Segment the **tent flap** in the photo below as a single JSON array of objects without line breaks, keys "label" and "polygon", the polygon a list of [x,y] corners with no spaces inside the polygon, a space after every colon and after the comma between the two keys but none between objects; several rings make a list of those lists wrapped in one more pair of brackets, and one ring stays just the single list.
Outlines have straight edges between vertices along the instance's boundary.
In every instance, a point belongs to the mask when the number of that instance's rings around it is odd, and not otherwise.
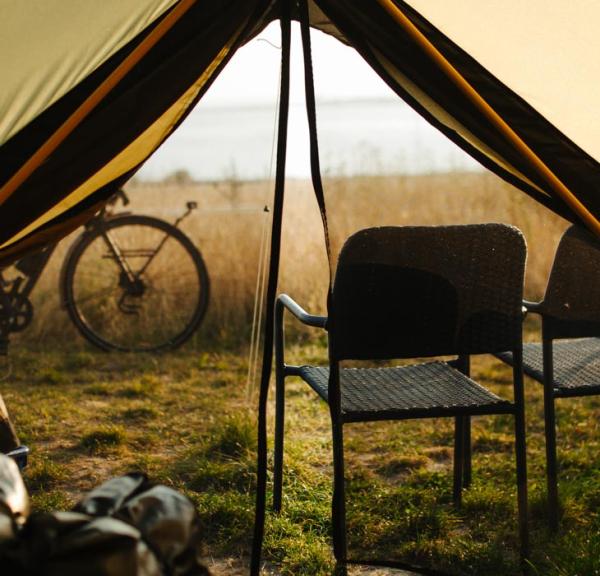
[{"label": "tent flap", "polygon": [[[515,132],[594,220],[600,215],[600,126],[592,114],[599,96],[600,40],[593,25],[600,17],[600,6],[539,0],[480,3],[475,0],[454,0],[450,3],[430,0],[393,0],[394,4],[486,104]],[[1,205],[3,225],[0,231],[0,262],[63,234],[80,221],[79,215],[106,200],[115,187],[127,180],[183,120],[241,44],[259,32],[278,13],[273,0],[205,0],[197,1],[130,71],[33,174]],[[86,99],[183,1],[179,0],[110,0],[82,5],[75,0],[2,0],[0,51],[3,86],[0,96],[0,186],[4,185]],[[408,104],[480,163],[565,218],[578,222],[579,213],[542,177],[529,160],[467,96],[377,0],[309,0],[310,24],[353,46]]]},{"label": "tent flap", "polygon": [[[2,250],[47,225],[53,226],[53,219],[73,209],[74,205],[94,194],[97,200],[106,199],[124,177],[129,177],[175,128],[210,85],[216,76],[245,38],[250,28],[255,28],[265,10],[265,3],[260,0],[210,0],[196,3],[68,137],[43,165],[38,168],[2,205],[4,225],[0,231]],[[117,52],[61,98],[51,105],[0,147],[0,184],[4,183],[52,134],[157,24],[159,19]],[[102,5],[98,4],[96,10],[103,11]],[[10,254],[19,254],[13,247]],[[93,185],[85,185],[92,179]]]},{"label": "tent flap", "polygon": [[[340,0],[314,0],[346,37],[394,90],[427,119],[466,151],[490,169],[567,218],[577,220],[577,216],[533,169],[530,164],[497,129],[464,95],[437,65],[385,11],[375,0],[358,0],[351,3]],[[497,34],[495,50],[498,54],[504,53],[503,28],[490,26],[489,6],[485,15],[487,24],[472,22],[478,12],[480,4],[463,0],[451,3],[452,12],[458,6],[458,12],[464,16],[460,30],[461,36],[454,41],[437,28],[413,7],[416,3],[430,13],[441,14],[440,20],[445,22],[444,14],[451,12],[449,4],[422,0],[406,2],[396,0],[396,5],[484,99],[594,215],[600,214],[600,199],[595,191],[600,183],[600,164],[571,138],[577,131],[563,132],[459,45],[473,36],[484,38],[491,27]],[[494,4],[495,10],[503,12],[505,19],[516,3]],[[537,36],[544,14],[543,10],[536,12],[539,20],[530,28],[532,36]],[[562,84],[561,78],[555,78],[555,86],[536,85],[537,91],[557,90]],[[552,60],[553,54],[562,48],[555,42],[548,42],[547,60]],[[520,67],[519,55],[510,54],[512,68]],[[527,51],[521,43],[511,50]]]}]

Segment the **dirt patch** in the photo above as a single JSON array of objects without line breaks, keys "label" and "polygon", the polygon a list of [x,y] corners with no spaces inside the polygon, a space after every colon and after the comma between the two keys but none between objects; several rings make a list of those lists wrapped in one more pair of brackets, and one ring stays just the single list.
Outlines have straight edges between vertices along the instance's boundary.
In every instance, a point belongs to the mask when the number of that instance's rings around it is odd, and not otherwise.
[{"label": "dirt patch", "polygon": [[357,566],[359,567],[353,567],[348,570],[348,576],[416,576],[416,573],[406,571],[397,569],[389,568],[383,568],[363,567]]},{"label": "dirt patch", "polygon": [[[249,572],[248,561],[244,561],[234,558],[215,558],[211,557],[203,559],[204,564],[210,569],[212,576],[247,576],[248,572]],[[277,576],[281,573],[270,565],[265,565],[261,571],[261,576]]]},{"label": "dirt patch", "polygon": [[[211,572],[212,576],[247,576],[248,572],[248,568],[247,561],[243,561],[233,558],[211,558],[203,558],[204,563],[208,566]],[[348,567],[348,576],[416,576],[415,573],[389,568],[378,568],[359,566]],[[277,576],[281,573],[271,565],[265,565],[261,571],[261,576]]]}]

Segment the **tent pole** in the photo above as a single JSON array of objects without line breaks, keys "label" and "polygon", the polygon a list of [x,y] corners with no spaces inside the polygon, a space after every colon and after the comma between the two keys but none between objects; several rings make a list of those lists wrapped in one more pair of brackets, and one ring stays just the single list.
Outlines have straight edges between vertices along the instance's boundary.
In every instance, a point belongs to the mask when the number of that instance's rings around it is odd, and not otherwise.
[{"label": "tent pole", "polygon": [[131,70],[165,35],[186,13],[198,0],[181,0],[177,6],[168,14],[84,101],[49,138],[13,175],[0,189],[0,206],[20,187],[95,108]]},{"label": "tent pole", "polygon": [[281,239],[282,218],[285,186],[285,175],[289,103],[290,49],[291,19],[290,0],[279,0],[282,43],[281,78],[275,185],[272,222],[269,272],[266,301],[266,314],[258,411],[257,480],[254,529],[250,570],[251,576],[259,576],[264,530],[266,506],[267,460],[267,405],[273,354],[274,320],[274,305],[277,293]]},{"label": "tent pole", "polygon": [[554,191],[595,234],[600,236],[600,223],[593,215],[573,194],[539,157],[483,98],[402,11],[392,0],[376,0],[380,5],[405,31],[437,65],[440,69],[507,140],[530,164],[535,171],[543,178]]}]

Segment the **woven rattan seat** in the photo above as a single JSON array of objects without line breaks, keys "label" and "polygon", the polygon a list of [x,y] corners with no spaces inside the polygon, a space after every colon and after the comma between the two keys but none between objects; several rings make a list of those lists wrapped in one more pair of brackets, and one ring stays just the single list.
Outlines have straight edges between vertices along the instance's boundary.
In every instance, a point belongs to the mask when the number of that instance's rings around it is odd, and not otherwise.
[{"label": "woven rattan seat", "polygon": [[[557,249],[543,300],[539,303],[523,302],[529,312],[539,313],[542,318],[542,341],[538,343],[529,343],[524,346],[523,365],[525,373],[544,385],[544,402],[549,522],[552,529],[558,529],[558,503],[555,399],[600,394],[600,276],[600,242],[587,231],[573,225],[564,234]],[[497,355],[501,359],[512,365],[513,356],[509,351]]]},{"label": "woven rattan seat", "polygon": [[[554,360],[552,385],[555,397],[561,397],[600,394],[600,338],[582,338],[578,339],[557,340],[553,345],[553,354]],[[523,349],[523,370],[529,376],[540,382],[544,382],[543,355],[543,345],[539,343],[525,343]],[[510,352],[498,354],[501,359],[512,365],[512,356]]]},{"label": "woven rattan seat", "polygon": [[[498,397],[443,361],[398,367],[380,368],[349,368],[340,370],[341,405],[342,417],[345,422],[396,419],[453,415],[464,413],[497,413],[504,405],[509,412],[513,409],[511,403]],[[329,368],[323,367],[301,366],[299,374],[324,400],[328,401]]]},{"label": "woven rattan seat", "polygon": [[[453,494],[456,505],[460,505],[462,490],[469,486],[471,476],[470,417],[482,414],[509,414],[515,418],[518,500],[522,554],[527,550],[525,433],[522,370],[519,359],[522,349],[522,292],[526,250],[523,238],[518,229],[498,224],[428,227],[385,227],[359,231],[348,239],[339,256],[327,317],[309,315],[286,294],[278,297],[275,311],[276,401],[273,504],[275,510],[281,510],[282,498],[285,398],[285,378],[299,376],[329,405],[332,423],[334,476],[333,523],[334,554],[339,563],[347,560],[346,546],[343,426],[351,423],[380,420],[406,420],[414,418],[453,417],[455,424],[453,476]],[[284,313],[286,309],[303,323],[328,330],[329,366],[289,366],[284,360]],[[469,374],[470,354],[501,353],[509,349],[515,356],[513,399],[502,399],[474,381]],[[349,367],[347,361],[362,361],[359,368]],[[395,360],[405,360],[398,366],[388,365]],[[376,367],[369,366],[369,361],[378,361]],[[442,362],[439,357],[452,357]]]}]

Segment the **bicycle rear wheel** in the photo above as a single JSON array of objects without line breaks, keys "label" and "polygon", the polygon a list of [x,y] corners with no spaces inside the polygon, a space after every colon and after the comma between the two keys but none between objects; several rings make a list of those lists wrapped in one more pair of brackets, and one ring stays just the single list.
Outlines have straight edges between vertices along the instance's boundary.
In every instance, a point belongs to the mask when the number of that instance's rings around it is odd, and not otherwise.
[{"label": "bicycle rear wheel", "polygon": [[87,230],[75,241],[66,260],[61,281],[63,300],[71,319],[84,337],[104,350],[116,350],[132,352],[153,351],[175,348],[187,340],[202,322],[209,300],[209,280],[205,265],[199,252],[186,235],[170,224],[154,217],[132,215],[116,216],[101,221],[97,226]]}]

